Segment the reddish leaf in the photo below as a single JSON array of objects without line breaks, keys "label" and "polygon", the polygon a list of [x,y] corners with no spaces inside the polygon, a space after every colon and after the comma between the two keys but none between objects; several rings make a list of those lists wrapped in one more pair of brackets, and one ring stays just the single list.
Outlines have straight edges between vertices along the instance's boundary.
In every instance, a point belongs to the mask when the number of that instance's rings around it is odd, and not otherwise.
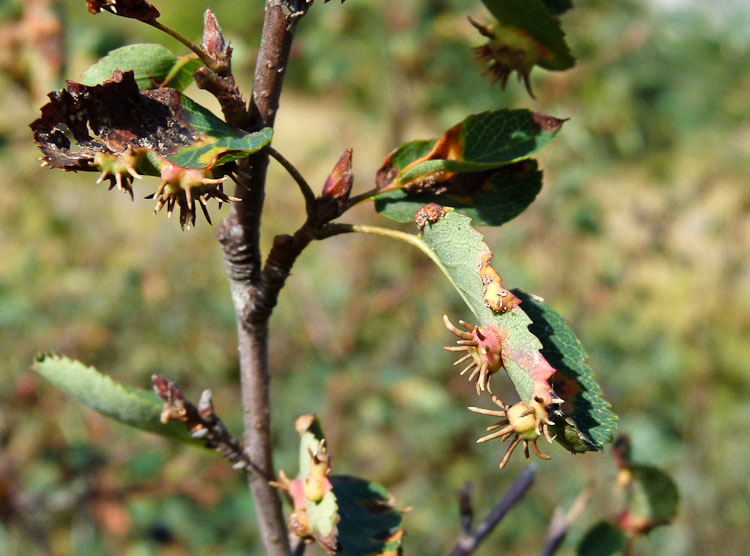
[{"label": "reddish leaf", "polygon": [[154,21],[160,16],[160,12],[146,0],[87,0],[88,11],[95,15],[102,11],[107,11],[119,16],[136,19],[145,22]]}]

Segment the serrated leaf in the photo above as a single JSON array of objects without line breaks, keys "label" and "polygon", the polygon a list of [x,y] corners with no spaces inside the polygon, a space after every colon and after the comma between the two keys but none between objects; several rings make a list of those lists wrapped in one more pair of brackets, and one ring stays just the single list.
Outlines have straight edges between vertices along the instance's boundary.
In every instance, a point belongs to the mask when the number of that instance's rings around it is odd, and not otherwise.
[{"label": "serrated leaf", "polygon": [[[599,396],[600,392],[589,369],[584,368],[585,353],[557,314],[531,302],[529,295],[521,299],[521,306],[516,306],[505,312],[496,312],[485,303],[485,285],[481,280],[479,261],[489,261],[486,255],[489,251],[483,236],[472,227],[470,219],[455,212],[449,212],[439,220],[424,227],[421,238],[425,250],[444,272],[476,317],[480,326],[493,326],[504,334],[502,350],[503,365],[522,401],[529,406],[538,387],[552,387],[556,369],[545,355],[559,356],[555,362],[561,366],[560,376],[569,382],[567,392],[573,396],[570,407],[572,412],[562,430],[567,434],[560,437],[561,445],[571,451],[599,450],[603,442],[612,440],[610,428],[614,421],[606,403]],[[525,309],[528,304],[529,313],[542,320],[536,326]],[[534,334],[534,330],[545,334],[546,345]],[[582,420],[580,427],[573,419],[574,415]]]},{"label": "serrated leaf", "polygon": [[484,173],[462,174],[462,180],[452,180],[444,184],[445,192],[437,193],[428,190],[421,193],[411,194],[402,189],[379,195],[375,199],[375,208],[381,215],[399,222],[410,222],[418,208],[430,203],[437,203],[446,207],[452,207],[459,213],[471,218],[475,225],[499,226],[521,214],[535,199],[542,187],[542,175],[535,160],[527,160],[504,167],[489,174]]},{"label": "serrated leaf", "polygon": [[679,494],[676,484],[670,476],[660,469],[648,465],[634,464],[628,468],[633,478],[628,490],[627,511],[628,520],[638,527],[646,527],[650,528],[667,523],[676,516],[679,502]]},{"label": "serrated leaf", "polygon": [[482,0],[482,2],[503,27],[507,27],[522,32],[527,35],[537,43],[540,55],[535,64],[550,70],[563,70],[572,67],[576,60],[571,54],[558,19],[553,16],[543,0]]},{"label": "serrated leaf", "polygon": [[330,477],[333,487],[333,491],[338,501],[341,520],[338,525],[340,542],[343,547],[342,556],[395,556],[400,553],[401,542],[403,534],[402,523],[402,514],[391,505],[390,498],[382,486],[365,480],[348,476],[339,475]]},{"label": "serrated leaf", "polygon": [[621,554],[627,543],[627,538],[624,532],[609,522],[601,521],[588,530],[579,544],[577,550],[577,556],[613,556]]},{"label": "serrated leaf", "polygon": [[199,444],[196,440],[191,438],[183,425],[175,422],[165,424],[161,423],[160,418],[163,405],[155,394],[125,387],[93,368],[71,359],[54,355],[44,354],[38,356],[32,366],[34,371],[80,403],[104,415],[127,425],[192,444]]},{"label": "serrated leaf", "polygon": [[583,452],[591,449],[602,450],[605,444],[611,443],[617,426],[617,418],[610,408],[610,404],[603,399],[601,390],[595,379],[593,371],[587,363],[588,356],[581,343],[562,317],[539,299],[522,292],[514,290],[515,294],[521,299],[523,309],[533,322],[528,329],[543,343],[541,354],[557,370],[551,381],[554,390],[565,402],[562,407],[569,420],[557,424],[551,428],[552,433],[558,435],[557,440],[572,452]]},{"label": "serrated leaf", "polygon": [[[272,135],[271,128],[248,134],[230,127],[206,109],[172,88],[139,91],[132,72],[122,73],[116,70],[111,79],[99,85],[90,86],[68,82],[66,89],[49,94],[51,102],[42,107],[42,116],[31,124],[37,144],[44,154],[43,161],[46,165],[67,170],[101,171],[94,161],[97,152],[118,155],[132,148],[139,152],[145,151],[151,157],[140,157],[136,170],[146,175],[159,175],[159,164],[154,164],[153,159],[165,160],[184,168],[213,168],[258,151],[270,142]],[[77,150],[72,147],[69,135],[77,144]]]},{"label": "serrated leaf", "polygon": [[376,175],[376,186],[381,193],[403,188],[415,194],[427,190],[438,193],[442,184],[458,175],[477,172],[488,172],[531,157],[549,143],[559,131],[564,121],[553,117],[526,110],[515,110],[503,109],[470,116],[449,130],[437,141],[415,141],[401,146],[388,156]]},{"label": "serrated leaf", "polygon": [[178,57],[165,47],[158,44],[135,44],[113,50],[85,71],[82,76],[81,83],[85,85],[91,86],[103,83],[111,78],[116,69],[122,72],[133,71],[139,89],[151,89],[167,86],[182,91],[193,83],[192,75],[202,64],[194,54],[188,56]]}]

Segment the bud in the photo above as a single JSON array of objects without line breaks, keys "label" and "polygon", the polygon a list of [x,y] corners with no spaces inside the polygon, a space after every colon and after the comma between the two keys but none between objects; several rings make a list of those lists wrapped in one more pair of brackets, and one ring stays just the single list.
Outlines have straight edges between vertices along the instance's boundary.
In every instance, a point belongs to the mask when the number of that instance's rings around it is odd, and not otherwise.
[{"label": "bud", "polygon": [[317,200],[317,210],[322,219],[326,221],[332,220],[338,216],[345,210],[353,184],[352,161],[352,155],[353,151],[350,147],[342,154],[333,170],[326,181],[322,191],[321,195]]}]

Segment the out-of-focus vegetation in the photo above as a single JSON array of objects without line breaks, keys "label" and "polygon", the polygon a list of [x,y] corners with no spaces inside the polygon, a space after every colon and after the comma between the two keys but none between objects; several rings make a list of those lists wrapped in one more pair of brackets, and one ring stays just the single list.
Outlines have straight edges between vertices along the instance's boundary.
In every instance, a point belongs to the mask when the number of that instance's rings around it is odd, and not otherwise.
[{"label": "out-of-focus vegetation", "polygon": [[[541,159],[546,183],[539,199],[524,215],[487,236],[505,283],[539,294],[569,320],[586,347],[605,393],[632,439],[634,459],[669,470],[681,490],[680,515],[672,526],[656,530],[636,546],[638,554],[741,554],[749,544],[747,463],[750,447],[750,213],[749,10],[742,2],[577,2],[562,22],[579,64],[567,73],[532,72],[536,103],[513,81],[504,93],[479,75],[468,48],[480,42],[465,17],[468,8],[481,21],[482,7],[455,0],[352,0],[343,5],[317,3],[300,26],[273,144],[320,186],[343,149],[354,147],[355,187],[370,188],[375,170],[389,150],[406,139],[433,137],[469,113],[505,106],[528,107],[571,120]],[[233,311],[217,243],[208,224],[183,234],[176,223],[151,215],[151,204],[96,186],[94,174],[64,174],[39,168],[27,123],[36,118],[45,91],[62,85],[61,76],[75,80],[98,56],[129,42],[161,42],[181,51],[150,28],[105,14],[90,16],[81,1],[0,1],[0,83],[3,105],[0,115],[0,520],[1,554],[258,554],[252,506],[243,478],[212,453],[178,446],[110,422],[74,404],[27,370],[35,351],[56,351],[94,365],[128,385],[148,388],[150,373],[166,375],[194,397],[210,386],[221,417],[239,433],[241,424]],[[472,479],[480,516],[489,509],[527,463],[519,457],[498,473],[499,448],[474,443],[485,423],[464,409],[475,402],[474,386],[458,376],[441,346],[450,340],[440,316],[468,317],[439,271],[420,255],[376,237],[338,237],[313,246],[300,258],[272,320],[273,418],[279,468],[294,469],[298,442],[292,423],[302,413],[319,412],[339,473],[355,472],[388,486],[399,505],[415,508],[405,517],[406,554],[444,554],[460,530],[454,492]],[[563,553],[571,553],[588,526],[620,507],[612,488],[616,469],[609,455],[590,454],[574,457],[553,446],[531,494],[494,533],[477,554],[537,554],[555,506],[569,507],[587,482],[596,481],[590,503],[569,534]],[[235,47],[235,65],[242,84],[250,81],[263,7],[219,0],[210,4]],[[274,167],[269,185],[263,241],[293,230],[303,218],[302,200],[287,176]],[[164,0],[158,2],[165,23],[198,39],[204,2]],[[369,206],[348,217],[377,222]],[[187,93],[211,104],[194,86]]]}]

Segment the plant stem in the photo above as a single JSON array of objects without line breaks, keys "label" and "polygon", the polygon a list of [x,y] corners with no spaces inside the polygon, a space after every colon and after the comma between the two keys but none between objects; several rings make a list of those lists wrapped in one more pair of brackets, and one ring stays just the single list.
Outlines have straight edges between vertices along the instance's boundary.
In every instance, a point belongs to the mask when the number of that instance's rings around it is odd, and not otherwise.
[{"label": "plant stem", "polygon": [[270,156],[274,158],[290,175],[298,185],[305,200],[306,210],[308,214],[311,214],[314,209],[315,199],[315,195],[309,184],[293,164],[280,153],[270,146],[266,147]]},{"label": "plant stem", "polygon": [[442,264],[436,257],[436,256],[418,236],[397,230],[375,226],[353,224],[333,223],[324,227],[315,239],[322,239],[345,233],[361,233],[386,237],[407,243],[417,248],[435,262],[442,268]]},{"label": "plant stem", "polygon": [[220,64],[200,47],[189,40],[176,31],[162,24],[156,20],[144,21],[149,25],[167,34],[177,40],[196,54],[207,67],[213,71],[219,71],[223,68],[218,67]]},{"label": "plant stem", "polygon": [[[257,314],[258,301],[264,297],[261,284],[260,223],[264,200],[268,152],[264,150],[251,156],[237,174],[238,187],[235,193],[242,201],[233,204],[233,214],[223,222],[216,233],[222,245],[237,320],[239,357],[244,423],[244,442],[246,453],[255,466],[267,477],[274,476],[270,421],[270,376],[268,354],[268,320],[270,313]],[[306,0],[267,0],[262,35],[255,72],[252,96],[248,110],[250,115],[248,131],[256,131],[264,127],[273,127],[291,47],[295,25],[308,6]],[[290,556],[290,546],[278,492],[259,474],[253,473],[248,475],[264,551],[267,556]]]},{"label": "plant stem", "polygon": [[509,490],[496,506],[493,508],[471,536],[462,536],[451,551],[450,556],[467,556],[473,553],[484,539],[522,498],[534,482],[536,471],[536,466],[532,464],[526,467],[523,472],[516,480]]}]

